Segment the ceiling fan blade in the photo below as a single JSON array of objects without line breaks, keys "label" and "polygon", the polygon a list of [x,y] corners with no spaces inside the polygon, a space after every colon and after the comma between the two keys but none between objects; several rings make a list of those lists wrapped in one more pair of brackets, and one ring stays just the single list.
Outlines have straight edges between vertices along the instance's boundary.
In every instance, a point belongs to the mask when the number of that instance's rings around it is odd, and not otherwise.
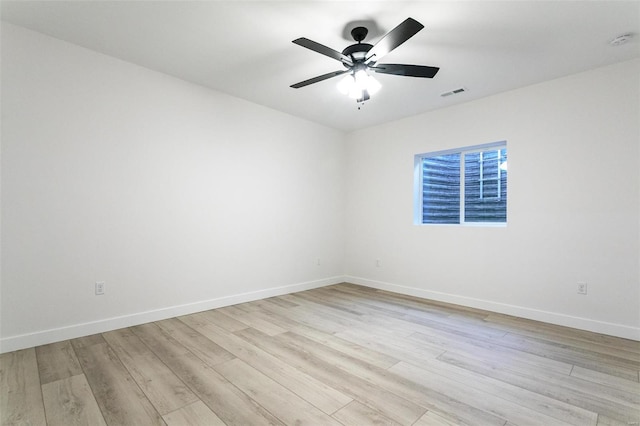
[{"label": "ceiling fan blade", "polygon": [[299,38],[292,41],[293,43],[329,57],[350,65],[353,65],[351,58],[335,50],[316,42],[306,38]]},{"label": "ceiling fan blade", "polygon": [[428,78],[433,78],[440,69],[436,67],[416,65],[394,64],[380,64],[368,68],[378,73],[406,76]]},{"label": "ceiling fan blade", "polygon": [[344,70],[336,71],[321,75],[304,81],[294,84],[289,87],[293,88],[300,88],[312,84],[346,73],[351,70]]},{"label": "ceiling fan blade", "polygon": [[425,27],[422,24],[412,18],[408,18],[389,32],[370,49],[367,54],[366,61],[368,62],[372,59],[376,62],[394,49],[402,44],[422,29]]}]

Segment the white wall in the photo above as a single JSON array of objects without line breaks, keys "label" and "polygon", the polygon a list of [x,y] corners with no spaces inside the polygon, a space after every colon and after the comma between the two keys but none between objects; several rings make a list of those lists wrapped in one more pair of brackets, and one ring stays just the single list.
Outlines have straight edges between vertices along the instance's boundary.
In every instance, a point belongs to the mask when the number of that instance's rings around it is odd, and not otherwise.
[{"label": "white wall", "polygon": [[[2,23],[2,214],[1,351],[6,351],[217,306],[341,281],[343,277],[344,137],[342,133],[17,27]],[[94,281],[106,281],[106,295],[94,296]]]},{"label": "white wall", "polygon": [[[347,135],[17,27],[2,23],[2,94],[0,351],[7,351],[241,301],[338,282],[347,274],[352,282],[618,335],[640,339],[640,61],[619,64],[357,132]],[[419,153],[496,141],[509,141],[509,222],[506,228],[413,226],[413,156]],[[106,281],[107,295],[93,295],[94,281]],[[576,281],[588,281],[589,295],[576,295]]]},{"label": "white wall", "polygon": [[[347,231],[346,262],[349,279],[357,283],[621,336],[640,339],[640,151],[640,61],[636,60],[571,76],[349,134],[347,140]],[[503,228],[413,225],[413,156],[417,154],[502,140],[508,142],[509,176],[508,225]],[[588,282],[588,296],[576,295],[576,282]]]}]

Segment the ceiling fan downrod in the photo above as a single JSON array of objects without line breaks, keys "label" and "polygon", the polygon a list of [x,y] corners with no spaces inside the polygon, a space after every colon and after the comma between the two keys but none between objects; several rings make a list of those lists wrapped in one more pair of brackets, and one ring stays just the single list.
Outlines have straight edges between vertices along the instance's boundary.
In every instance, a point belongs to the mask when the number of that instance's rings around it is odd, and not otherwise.
[{"label": "ceiling fan downrod", "polygon": [[368,33],[368,29],[365,27],[356,27],[351,30],[351,34],[353,38],[357,43],[346,47],[342,52],[342,54],[350,58],[353,63],[349,64],[343,61],[343,65],[348,68],[352,67],[356,64],[365,62],[367,52],[374,46],[367,43],[361,43],[366,37]]}]

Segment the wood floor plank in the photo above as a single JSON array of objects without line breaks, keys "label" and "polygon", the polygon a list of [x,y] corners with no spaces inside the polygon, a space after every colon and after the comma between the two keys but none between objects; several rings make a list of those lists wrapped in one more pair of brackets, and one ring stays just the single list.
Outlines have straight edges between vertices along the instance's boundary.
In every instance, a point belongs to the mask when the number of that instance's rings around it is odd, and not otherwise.
[{"label": "wood floor plank", "polygon": [[435,348],[419,343],[414,344],[393,340],[393,336],[385,333],[381,333],[377,330],[369,332],[362,330],[350,330],[334,334],[337,337],[346,340],[392,357],[419,365],[422,363],[424,358],[435,358],[445,351],[440,348]]},{"label": "wood floor plank", "polygon": [[491,341],[523,352],[527,352],[547,356],[547,357],[613,375],[633,380],[637,378],[640,367],[640,358],[634,359],[603,353],[587,348],[567,345],[566,343],[559,343],[551,342],[546,339],[519,335],[510,333],[500,339],[494,339]]},{"label": "wood floor plank", "polygon": [[155,324],[147,324],[131,328],[177,376],[227,425],[257,425],[282,424],[279,420],[227,380],[204,362],[167,334]]},{"label": "wood floor plank", "polygon": [[353,401],[334,413],[332,416],[345,425],[365,425],[388,426],[400,426],[395,421],[364,405],[357,401]]},{"label": "wood floor plank", "polygon": [[294,310],[304,310],[304,312],[313,312],[319,315],[331,318],[338,323],[351,327],[359,325],[363,323],[363,317],[366,313],[360,307],[353,304],[346,304],[339,301],[329,301],[330,299],[316,296],[313,292],[309,292],[292,293],[292,298],[300,305]]},{"label": "wood floor plank", "polygon": [[202,324],[197,321],[192,321],[191,316],[184,316],[180,320],[192,326],[209,339],[223,347],[235,356],[303,398],[327,414],[331,414],[350,402],[352,398],[339,391],[300,371],[288,364],[233,334],[211,323],[207,324]]},{"label": "wood floor plank", "polygon": [[532,371],[548,372],[552,371],[556,374],[563,375],[569,375],[574,365],[569,363],[526,352],[520,351],[499,345],[480,339],[472,339],[464,338],[435,330],[430,330],[412,334],[405,339],[411,343],[415,342],[426,343],[440,348],[444,351],[471,354],[475,357],[489,360],[494,359],[498,356],[509,359],[511,363],[517,364]]},{"label": "wood floor plank", "polygon": [[232,332],[244,329],[249,327],[247,325],[229,316],[218,310],[210,310],[196,314],[192,314],[192,317],[199,318],[203,321],[211,322],[222,328]]},{"label": "wood floor plank", "polygon": [[320,312],[309,309],[304,309],[305,305],[301,305],[295,308],[282,308],[273,304],[262,306],[269,310],[278,313],[282,313],[286,316],[305,325],[315,328],[328,333],[339,332],[350,328],[359,325],[360,321],[355,321],[349,318],[345,318],[334,314],[328,311]]},{"label": "wood floor plank", "polygon": [[571,372],[571,376],[575,377],[601,385],[615,388],[634,395],[640,399],[640,384],[639,382],[626,379],[577,366],[575,366]]},{"label": "wood floor plank", "polygon": [[[265,300],[259,301],[261,309],[260,311],[256,311],[251,314],[258,315],[265,320],[273,323],[286,330],[291,330],[296,327],[303,326],[305,325],[289,317],[288,314],[290,307],[284,307],[280,304],[276,303],[271,298]],[[283,311],[280,313],[276,313],[278,309]],[[273,310],[268,310],[270,306]]]},{"label": "wood floor plank", "polygon": [[388,332],[403,335],[422,329],[419,325],[412,329],[413,324],[406,321],[369,315],[369,312],[365,310],[361,313],[355,314],[348,309],[341,310],[328,306],[322,306],[321,299],[315,300],[309,296],[299,297],[300,292],[290,295],[292,300],[297,300],[299,305],[297,309],[285,310],[267,303],[261,305],[268,312],[294,319],[303,325],[322,331],[329,334],[349,330],[377,327],[381,328]]},{"label": "wood floor plank", "polygon": [[600,413],[617,420],[631,422],[640,422],[640,412],[637,407],[628,404],[612,401],[608,398],[595,396],[584,391],[570,388],[563,385],[561,380],[549,381],[542,378],[538,375],[531,376],[528,372],[513,371],[498,361],[492,363],[478,362],[469,357],[448,352],[438,357],[441,361],[449,363],[528,390],[532,392],[541,394],[596,413]]},{"label": "wood floor plank", "polygon": [[353,316],[360,317],[364,314],[363,313],[358,304],[348,303],[335,297],[331,294],[326,294],[320,289],[315,289],[291,294],[293,300],[297,300],[299,304],[300,299],[317,304],[321,307],[329,308],[334,312],[342,313]]},{"label": "wood floor plank", "polygon": [[576,339],[581,340],[589,344],[593,344],[613,347],[636,353],[640,353],[640,345],[638,341],[631,340],[572,328],[525,319],[497,313],[490,313],[485,320],[489,323],[505,324],[510,326],[517,330],[524,330],[531,331],[536,336],[555,336],[561,338]]},{"label": "wood floor plank", "polygon": [[[442,412],[455,413],[459,422],[463,424],[472,424],[477,421],[487,425],[493,424],[502,426],[507,418],[501,413],[497,413],[487,410],[487,406],[482,404],[491,398],[486,395],[482,395],[482,401],[472,400],[473,404],[468,404],[461,401],[470,396],[468,389],[460,390],[462,386],[451,381],[447,381],[448,388],[441,386],[435,387],[433,382],[426,386],[422,383],[415,382],[404,377],[393,373],[395,366],[388,370],[378,368],[349,355],[332,349],[291,332],[273,337],[282,347],[294,347],[301,351],[310,351],[317,357],[355,376],[365,380],[416,404],[431,410]],[[511,411],[516,419],[515,410]],[[478,409],[478,405],[482,405],[481,409]],[[441,382],[446,379],[440,378]],[[434,379],[440,377],[435,375]]]},{"label": "wood floor plank", "polygon": [[165,423],[169,426],[226,426],[224,422],[200,400],[163,416]]},{"label": "wood floor plank", "polygon": [[63,426],[84,425],[107,426],[100,410],[84,374],[75,375],[42,385],[42,390],[47,422],[48,426]]},{"label": "wood floor plank", "polygon": [[[600,343],[599,341],[588,341],[580,336],[571,337],[565,333],[564,334],[556,333],[541,333],[539,330],[533,331],[525,327],[508,326],[503,328],[512,336],[521,336],[527,339],[534,339],[548,344],[562,347],[580,352],[587,352],[602,355],[606,355],[632,362],[637,366],[640,362],[640,353],[625,344],[620,346]],[[625,339],[619,339],[625,343]]]},{"label": "wood floor plank", "polygon": [[[530,408],[511,397],[507,393],[492,392],[481,386],[474,386],[474,377],[470,375],[466,383],[457,380],[446,373],[440,374],[434,373],[433,368],[429,371],[403,362],[391,368],[390,371],[410,380],[428,387],[454,398],[463,400],[475,408],[484,410],[506,420],[522,426],[527,425],[535,426],[540,425],[550,426],[572,425],[580,426],[595,425],[597,417],[596,413],[586,413],[585,410],[576,409],[571,413],[571,407],[565,404],[563,408],[569,413],[560,413],[564,419],[555,418],[547,414],[557,414],[546,408],[544,413],[534,407]],[[447,412],[436,410],[441,415],[446,415]],[[520,396],[524,396],[526,392],[520,392]]]},{"label": "wood floor plank", "polygon": [[248,327],[251,327],[260,331],[268,335],[275,335],[286,331],[286,330],[273,323],[266,321],[260,317],[252,316],[253,310],[244,311],[237,306],[231,306],[229,307],[219,309],[218,311],[244,324]]},{"label": "wood floor plank", "polygon": [[367,360],[370,363],[379,366],[383,368],[387,368],[399,362],[399,360],[387,355],[369,349],[365,347],[343,339],[337,338],[334,334],[326,333],[296,321],[293,321],[283,316],[272,311],[263,311],[259,312],[254,312],[253,315],[262,317],[265,321],[271,321],[276,323],[288,331],[293,331],[323,344],[345,352],[357,352],[359,358]]},{"label": "wood floor plank", "polygon": [[[431,411],[429,411],[422,416],[413,426],[459,426],[453,420],[449,420]],[[507,423],[505,426],[509,425]]]},{"label": "wood floor plank", "polygon": [[40,378],[42,385],[59,380],[82,374],[82,370],[70,341],[66,340],[64,341],[36,347],[36,353]]},{"label": "wood floor plank", "polygon": [[432,360],[426,359],[423,363],[419,365],[404,363],[394,366],[391,370],[409,379],[420,379],[425,381],[432,377],[443,376],[462,384],[466,387],[479,390],[487,394],[494,395],[566,423],[578,426],[592,424],[596,417],[594,413],[546,396],[531,392],[525,389],[467,370],[449,364],[438,359]]},{"label": "wood floor plank", "polygon": [[420,406],[334,366],[329,362],[322,360],[306,351],[301,351],[296,348],[283,344],[271,337],[252,329],[247,329],[236,332],[235,334],[277,357],[284,360],[289,364],[324,382],[328,385],[355,399],[401,424],[409,425],[416,421],[427,410]]},{"label": "wood floor plank", "polygon": [[45,425],[45,413],[43,403],[35,349],[32,348],[0,354],[0,425]]},{"label": "wood floor plank", "polygon": [[173,318],[171,319],[156,322],[157,325],[169,335],[180,343],[195,355],[208,364],[212,366],[228,361],[234,358],[233,354],[187,325],[179,319]]},{"label": "wood floor plank", "polygon": [[84,346],[87,341],[80,341],[74,348],[84,372],[105,420],[108,425],[126,425],[130,424],[143,425],[163,425],[164,423],[160,416],[121,362],[116,354],[107,343],[101,343]]},{"label": "wood floor plank", "polygon": [[[356,318],[363,327],[368,328],[372,326],[378,326],[398,336],[406,336],[416,332],[421,332],[429,329],[435,324],[444,329],[443,331],[458,332],[461,328],[467,332],[470,332],[469,328],[473,327],[476,331],[480,329],[489,336],[501,336],[505,334],[503,330],[487,331],[488,327],[481,322],[476,320],[464,322],[455,327],[450,326],[454,323],[449,316],[438,312],[434,314],[431,312],[421,312],[417,315],[412,316],[392,309],[388,309],[388,305],[381,302],[381,306],[373,304],[369,298],[365,303],[354,296],[350,296],[344,301],[336,302],[350,307],[350,309],[360,313],[360,317]],[[356,325],[351,325],[350,331],[359,327]],[[318,307],[316,305],[304,306],[313,309]],[[316,299],[317,304],[321,304],[321,299]],[[310,296],[306,296],[305,299],[310,299]]]},{"label": "wood floor plank", "polygon": [[[624,404],[640,404],[640,394],[637,392],[630,392],[612,387],[602,386],[591,381],[585,381],[579,378],[572,376],[564,377],[538,368],[534,368],[530,365],[523,365],[518,362],[510,362],[508,368],[509,371],[525,376],[535,377],[540,380],[545,380],[550,384],[555,384],[560,387],[577,391],[601,399]],[[477,360],[480,364],[491,365],[495,364],[495,359],[488,358],[486,354],[473,353],[471,354],[467,353],[463,356]]]},{"label": "wood floor plank", "polygon": [[386,307],[393,306],[402,306],[413,307],[422,312],[428,312],[439,317],[475,319],[484,321],[490,312],[464,306],[420,298],[413,296],[389,292],[384,290],[374,289],[370,289],[366,287],[350,284],[330,287],[333,290],[341,293],[346,292],[356,295],[361,303],[377,305],[381,303]]},{"label": "wood floor plank", "polygon": [[70,340],[71,343],[77,355],[77,352],[83,349],[85,349],[95,345],[102,344],[106,344],[106,342],[101,334],[94,334],[92,335],[86,336]]},{"label": "wood floor plank", "polygon": [[215,369],[228,380],[280,419],[284,424],[291,425],[305,424],[314,425],[318,424],[337,425],[341,424],[289,390],[239,359],[235,359],[216,366]]},{"label": "wood floor plank", "polygon": [[275,296],[277,297],[273,297],[265,299],[264,300],[271,302],[285,308],[295,307],[299,305],[291,301],[287,300],[280,296]]},{"label": "wood floor plank", "polygon": [[292,330],[297,334],[303,336],[328,347],[341,352],[355,356],[369,364],[382,368],[388,368],[398,363],[400,360],[384,353],[372,350],[366,347],[341,338],[334,334],[328,334],[303,325]]},{"label": "wood floor plank", "polygon": [[102,334],[103,336],[133,378],[161,416],[198,400],[195,394],[130,330],[131,329],[121,329]]},{"label": "wood floor plank", "polygon": [[636,426],[637,424],[638,423],[630,422],[626,422],[613,419],[603,415],[599,415],[598,419],[597,426]]},{"label": "wood floor plank", "polygon": [[[430,325],[440,323],[449,330],[456,330],[460,328],[466,331],[472,330],[472,332],[494,337],[506,334],[502,329],[489,327],[482,316],[478,318],[465,312],[464,316],[458,312],[450,310],[446,311],[421,301],[404,298],[393,297],[383,293],[368,297],[363,297],[361,293],[340,292],[342,290],[327,290],[329,297],[337,298],[332,294],[338,292],[341,296],[338,303],[352,307],[358,312],[366,313],[376,318],[381,316],[387,319],[393,318],[401,321],[406,328],[406,321],[414,325]],[[421,327],[414,330],[421,331]],[[458,327],[450,327],[454,324]]]}]

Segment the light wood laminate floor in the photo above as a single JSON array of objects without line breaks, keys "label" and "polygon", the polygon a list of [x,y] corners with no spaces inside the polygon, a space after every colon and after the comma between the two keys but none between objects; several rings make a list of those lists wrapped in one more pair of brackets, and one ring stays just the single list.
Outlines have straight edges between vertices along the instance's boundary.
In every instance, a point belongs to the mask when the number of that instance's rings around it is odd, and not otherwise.
[{"label": "light wood laminate floor", "polygon": [[1,355],[1,425],[259,425],[263,424],[352,425],[636,425],[640,423],[640,342],[631,341],[347,284],[343,284],[232,306]]}]

